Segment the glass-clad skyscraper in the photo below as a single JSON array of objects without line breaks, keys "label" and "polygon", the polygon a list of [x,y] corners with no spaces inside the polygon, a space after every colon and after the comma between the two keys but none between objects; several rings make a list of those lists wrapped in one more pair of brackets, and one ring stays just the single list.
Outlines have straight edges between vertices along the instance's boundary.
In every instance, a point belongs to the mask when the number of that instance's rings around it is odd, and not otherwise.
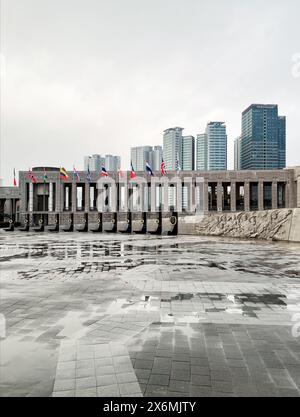
[{"label": "glass-clad skyscraper", "polygon": [[222,122],[211,122],[207,124],[205,133],[197,135],[196,158],[196,166],[197,170],[202,171],[211,170],[215,171],[220,170],[227,170],[227,140],[226,125]]},{"label": "glass-clad skyscraper", "polygon": [[193,171],[195,168],[195,138],[192,136],[183,136],[182,139],[182,153],[181,167],[183,171]]},{"label": "glass-clad skyscraper", "polygon": [[241,151],[241,136],[239,136],[239,137],[235,139],[234,144],[234,170],[240,170],[241,168],[241,157],[240,159]]},{"label": "glass-clad skyscraper", "polygon": [[204,134],[201,134],[197,135],[196,152],[196,169],[200,171],[207,171],[208,169],[207,146],[208,148],[207,140],[207,136],[204,132]]},{"label": "glass-clad skyscraper", "polygon": [[253,104],[242,113],[242,135],[240,153],[241,170],[272,170],[285,168],[286,164],[286,118],[278,116],[278,105],[273,105]]},{"label": "glass-clad skyscraper", "polygon": [[206,129],[207,144],[208,170],[227,170],[227,140],[226,125],[222,122],[209,122]]},{"label": "glass-clad skyscraper", "polygon": [[179,127],[174,127],[176,128],[171,128],[164,131],[163,142],[163,156],[165,164],[166,171],[173,171],[177,170],[179,161],[179,165],[182,159],[182,133],[184,129]]}]

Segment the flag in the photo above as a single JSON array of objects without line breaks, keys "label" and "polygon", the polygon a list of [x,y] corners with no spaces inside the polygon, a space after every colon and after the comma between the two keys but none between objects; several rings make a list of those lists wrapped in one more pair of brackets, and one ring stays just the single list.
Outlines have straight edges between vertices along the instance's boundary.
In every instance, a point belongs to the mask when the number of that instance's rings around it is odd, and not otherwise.
[{"label": "flag", "polygon": [[28,179],[30,179],[32,183],[36,184],[37,183],[37,179],[33,173],[32,172],[30,168],[29,167],[28,175]]},{"label": "flag", "polygon": [[79,174],[76,169],[74,165],[73,167],[73,176],[75,180],[80,181],[80,177]]},{"label": "flag", "polygon": [[132,179],[136,179],[137,178],[133,165],[131,161],[131,169],[130,178]]},{"label": "flag", "polygon": [[17,187],[16,175],[15,168],[14,171],[14,175],[13,186],[16,187]]},{"label": "flag", "polygon": [[146,164],[146,170],[149,175],[154,176],[154,174],[150,165],[147,161]]},{"label": "flag", "polygon": [[104,177],[108,177],[109,176],[104,166],[102,166],[101,173],[100,175]]},{"label": "flag", "polygon": [[120,168],[118,171],[119,178],[120,177],[121,178],[125,178],[125,175],[124,170],[123,172]]},{"label": "flag", "polygon": [[88,165],[87,173],[86,177],[88,182],[90,183],[92,181],[91,174],[89,167]]},{"label": "flag", "polygon": [[48,178],[47,175],[45,168],[44,169],[44,175],[43,178],[45,184]]},{"label": "flag", "polygon": [[165,173],[165,164],[163,159],[162,158],[161,167],[161,173],[164,177]]},{"label": "flag", "polygon": [[61,167],[60,170],[60,176],[61,180],[67,180],[69,178],[66,170],[64,169],[66,168]]}]

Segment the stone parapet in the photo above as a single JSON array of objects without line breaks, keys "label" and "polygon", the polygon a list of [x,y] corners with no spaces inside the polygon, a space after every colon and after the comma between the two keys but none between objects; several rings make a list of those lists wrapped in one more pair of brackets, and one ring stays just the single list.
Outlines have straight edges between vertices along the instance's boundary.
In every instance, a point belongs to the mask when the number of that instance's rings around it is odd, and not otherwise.
[{"label": "stone parapet", "polygon": [[200,216],[191,216],[183,218],[179,218],[178,234],[210,236],[219,236],[252,239],[250,238],[280,241],[285,241],[300,242],[300,209],[278,209],[265,211],[215,214]]}]

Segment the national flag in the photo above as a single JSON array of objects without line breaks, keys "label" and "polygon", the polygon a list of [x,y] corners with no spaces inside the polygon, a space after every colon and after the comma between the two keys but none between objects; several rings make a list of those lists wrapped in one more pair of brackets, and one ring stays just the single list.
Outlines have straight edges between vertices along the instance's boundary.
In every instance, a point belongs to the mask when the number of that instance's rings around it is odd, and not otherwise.
[{"label": "national flag", "polygon": [[104,177],[108,177],[109,176],[104,166],[102,166],[101,173],[100,175]]},{"label": "national flag", "polygon": [[163,159],[162,158],[161,167],[161,173],[164,177],[165,173],[165,163]]},{"label": "national flag", "polygon": [[44,169],[44,175],[43,178],[45,184],[48,178],[47,175],[45,168]]},{"label": "national flag", "polygon": [[60,176],[61,180],[67,180],[69,177],[66,170],[64,169],[66,168],[61,167],[60,170]]},{"label": "national flag", "polygon": [[120,177],[121,178],[125,178],[125,175],[124,170],[123,172],[120,168],[118,171],[119,178]]},{"label": "national flag", "polygon": [[73,167],[73,176],[75,180],[80,181],[80,177],[79,174],[76,169],[74,165]]},{"label": "national flag", "polygon": [[92,180],[91,173],[88,165],[87,173],[86,177],[88,182],[90,183]]},{"label": "national flag", "polygon": [[136,179],[137,178],[133,165],[131,161],[131,169],[130,178],[132,179]]},{"label": "national flag", "polygon": [[147,161],[146,164],[146,170],[149,175],[154,176],[154,174],[150,165]]},{"label": "national flag", "polygon": [[17,187],[16,175],[15,168],[14,171],[14,178],[13,183],[14,187]]},{"label": "national flag", "polygon": [[28,179],[30,179],[32,183],[36,184],[37,183],[37,179],[33,173],[32,173],[31,169],[29,169],[28,174]]}]

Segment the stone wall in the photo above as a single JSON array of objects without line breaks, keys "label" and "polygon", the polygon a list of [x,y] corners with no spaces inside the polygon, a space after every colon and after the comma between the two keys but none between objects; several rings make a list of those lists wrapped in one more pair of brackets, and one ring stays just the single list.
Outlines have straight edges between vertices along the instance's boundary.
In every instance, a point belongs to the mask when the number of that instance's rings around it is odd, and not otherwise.
[{"label": "stone wall", "polygon": [[251,238],[260,239],[266,239],[284,241],[300,242],[300,209],[280,209],[267,211],[214,214],[203,216],[192,216],[179,219],[179,234],[189,234],[207,236],[218,236],[242,238],[251,239]]}]

